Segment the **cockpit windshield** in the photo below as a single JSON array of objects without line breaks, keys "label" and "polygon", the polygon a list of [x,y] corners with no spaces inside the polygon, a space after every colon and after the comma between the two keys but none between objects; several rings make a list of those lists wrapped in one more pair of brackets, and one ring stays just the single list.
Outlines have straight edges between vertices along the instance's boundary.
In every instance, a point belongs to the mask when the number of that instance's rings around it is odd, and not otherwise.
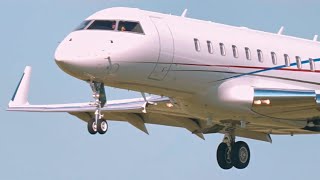
[{"label": "cockpit windshield", "polygon": [[80,30],[82,30],[86,28],[91,21],[92,20],[85,20],[87,21],[83,21],[76,29],[75,27],[75,31]]},{"label": "cockpit windshield", "polygon": [[116,26],[116,21],[102,20],[95,20],[87,29],[103,30],[115,30]]},{"label": "cockpit windshield", "polygon": [[118,27],[118,31],[125,31],[138,33],[143,34],[143,31],[141,26],[140,23],[136,22],[122,21],[120,21]]},{"label": "cockpit windshield", "polygon": [[87,21],[83,21],[75,30],[107,30],[114,31],[127,32],[131,32],[140,34],[144,34],[143,30],[139,22],[127,21],[119,20],[121,21],[111,20],[85,20]]}]

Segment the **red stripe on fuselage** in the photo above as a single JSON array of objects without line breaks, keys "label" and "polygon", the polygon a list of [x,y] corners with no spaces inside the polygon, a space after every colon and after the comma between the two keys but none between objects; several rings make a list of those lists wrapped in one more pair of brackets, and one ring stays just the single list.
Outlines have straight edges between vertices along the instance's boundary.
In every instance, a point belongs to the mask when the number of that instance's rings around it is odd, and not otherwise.
[{"label": "red stripe on fuselage", "polygon": [[195,64],[179,63],[174,63],[180,65],[197,66],[215,67],[219,67],[234,68],[240,68],[249,69],[253,69],[268,70],[266,69],[275,70],[289,71],[302,72],[306,72],[319,73],[320,71],[320,70],[310,71],[312,70],[302,69],[297,69],[285,68],[273,69],[269,69],[273,67],[262,67],[246,66],[238,66],[230,65],[232,66],[228,65],[216,65],[200,64]]}]

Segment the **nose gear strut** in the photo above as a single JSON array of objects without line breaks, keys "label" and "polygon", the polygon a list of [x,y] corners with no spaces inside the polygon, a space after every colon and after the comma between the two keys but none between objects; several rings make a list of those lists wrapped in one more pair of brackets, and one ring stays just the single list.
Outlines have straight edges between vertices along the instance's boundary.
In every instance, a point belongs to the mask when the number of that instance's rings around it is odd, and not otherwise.
[{"label": "nose gear strut", "polygon": [[100,132],[98,133],[103,134],[107,131],[108,127],[107,122],[103,119],[103,115],[101,112],[101,108],[103,108],[107,101],[104,87],[104,83],[92,81],[89,82],[91,88],[93,92],[93,98],[95,99],[94,104],[96,107],[94,119],[91,119],[88,123],[88,130],[90,134],[95,134],[96,132]]}]

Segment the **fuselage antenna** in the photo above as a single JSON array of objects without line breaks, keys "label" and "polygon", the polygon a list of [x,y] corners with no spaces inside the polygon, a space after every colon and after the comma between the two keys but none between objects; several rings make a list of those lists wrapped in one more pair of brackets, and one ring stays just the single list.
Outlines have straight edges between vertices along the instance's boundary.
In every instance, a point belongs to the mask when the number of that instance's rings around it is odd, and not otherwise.
[{"label": "fuselage antenna", "polygon": [[284,26],[281,26],[281,27],[278,32],[277,34],[280,35],[282,35],[284,31]]},{"label": "fuselage antenna", "polygon": [[186,17],[186,16],[188,9],[185,9],[182,14],[181,17]]},{"label": "fuselage antenna", "polygon": [[313,41],[317,41],[318,39],[318,35],[315,35],[313,39]]}]

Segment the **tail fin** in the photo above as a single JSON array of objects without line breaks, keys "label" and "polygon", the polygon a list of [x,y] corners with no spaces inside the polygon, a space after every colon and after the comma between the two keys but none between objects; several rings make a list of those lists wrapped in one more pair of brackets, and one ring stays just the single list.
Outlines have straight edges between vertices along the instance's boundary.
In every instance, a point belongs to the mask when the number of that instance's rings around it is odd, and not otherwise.
[{"label": "tail fin", "polygon": [[30,81],[31,73],[32,69],[30,66],[26,66],[23,74],[15,91],[10,102],[9,103],[9,107],[14,106],[24,105],[29,104],[28,101],[28,96]]}]

